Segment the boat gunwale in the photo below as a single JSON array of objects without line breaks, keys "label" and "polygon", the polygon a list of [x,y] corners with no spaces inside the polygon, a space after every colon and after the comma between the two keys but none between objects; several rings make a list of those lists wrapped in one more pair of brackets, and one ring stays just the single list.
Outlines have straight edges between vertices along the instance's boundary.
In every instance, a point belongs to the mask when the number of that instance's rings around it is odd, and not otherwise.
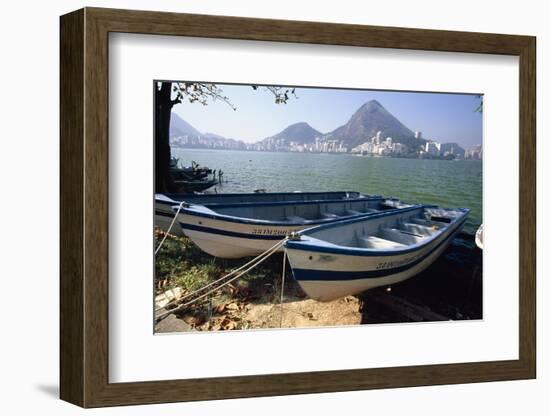
[{"label": "boat gunwale", "polygon": [[[281,206],[284,205],[313,205],[323,203],[331,203],[329,204],[352,202],[361,202],[381,200],[387,200],[389,199],[377,195],[375,196],[367,196],[351,199],[342,199],[320,200],[290,201],[267,201],[257,202],[213,203],[189,203],[190,206],[203,206],[217,208],[249,207]],[[176,209],[180,205],[175,205]]]},{"label": "boat gunwale", "polygon": [[[416,251],[436,240],[438,238],[445,235],[445,231],[450,230],[449,234],[462,227],[467,220],[470,210],[466,208],[459,208],[455,210],[462,211],[462,215],[456,218],[448,224],[442,232],[427,238],[420,242],[402,247],[398,247],[391,249],[380,249],[342,246],[326,242],[327,245],[319,245],[310,240],[289,240],[285,242],[284,246],[288,249],[312,252],[316,252],[347,255],[352,256],[374,257],[381,256],[393,256],[405,254]],[[321,242],[325,241],[307,235],[311,233],[335,227],[378,218],[410,211],[421,208],[433,208],[444,209],[431,205],[416,205],[416,206],[374,214],[360,218],[354,218],[329,224],[325,224],[299,231],[297,235],[304,236]]]},{"label": "boat gunwale", "polygon": [[[426,253],[408,263],[391,268],[375,270],[325,270],[296,268],[292,268],[293,273],[293,277],[296,281],[313,282],[317,281],[321,282],[334,281],[348,281],[379,278],[399,273],[404,272],[419,264],[426,259],[444,245],[452,241],[460,231],[460,224],[458,226]],[[325,273],[329,273],[333,275],[338,275],[338,279],[318,277]],[[304,274],[314,273],[317,277],[313,278],[304,277]]]},{"label": "boat gunwale", "polygon": [[[222,221],[236,223],[256,225],[281,226],[295,226],[306,225],[317,226],[328,225],[338,221],[346,221],[356,219],[362,217],[379,214],[379,212],[369,213],[362,213],[343,217],[319,219],[315,220],[306,220],[301,222],[275,221],[247,218],[227,215],[216,213],[203,212],[184,207],[180,209],[178,216],[184,214],[192,216],[212,219]],[[251,205],[247,205],[247,207],[253,206],[288,205],[296,205],[296,202],[303,204],[334,203],[340,203],[344,200],[324,200],[322,201],[299,201],[276,203],[258,203]],[[355,199],[346,202],[387,200],[387,198],[379,197]],[[392,208],[387,211],[388,213],[397,210],[405,209],[410,207]],[[196,204],[191,205],[210,207],[210,205]],[[229,207],[242,206],[242,205],[229,204]],[[175,212],[178,208],[178,205],[171,207]],[[182,227],[186,222],[178,220]]]},{"label": "boat gunwale", "polygon": [[191,206],[194,205],[218,208],[237,207],[270,206],[286,205],[327,203],[348,202],[375,200],[381,199],[388,200],[398,200],[394,198],[386,198],[381,195],[363,195],[357,198],[341,199],[327,199],[305,200],[272,201],[244,202],[206,202],[198,203],[200,202],[174,201],[164,201],[155,199],[155,203],[169,206],[174,210],[178,208],[180,203],[183,202]]},{"label": "boat gunwale", "polygon": [[[219,197],[224,195],[235,196],[247,196],[270,195],[309,195],[332,194],[359,194],[358,199],[362,195],[360,191],[317,191],[307,192],[298,191],[294,192],[271,192],[261,193],[257,192],[241,193],[215,194],[206,194],[172,193],[155,193],[155,201],[157,195],[163,195],[174,200],[176,203],[182,201],[171,198],[173,196],[180,195],[184,196],[193,197],[207,197],[205,198],[214,197]],[[355,198],[345,198],[348,199],[357,199]]]}]

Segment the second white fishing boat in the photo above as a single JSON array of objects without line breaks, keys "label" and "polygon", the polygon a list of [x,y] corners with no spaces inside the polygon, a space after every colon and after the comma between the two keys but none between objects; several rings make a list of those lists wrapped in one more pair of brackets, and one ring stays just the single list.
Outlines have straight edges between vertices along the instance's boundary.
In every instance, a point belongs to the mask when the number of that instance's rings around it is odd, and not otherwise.
[{"label": "second white fishing boat", "polygon": [[416,275],[425,269],[439,257],[462,228],[468,215],[469,209],[444,209],[433,206],[416,205],[412,207],[371,215],[327,225],[323,225],[300,232],[295,240],[290,240],[285,243],[289,261],[295,279],[310,298],[321,301],[327,301],[354,294],[379,286],[395,284]]}]

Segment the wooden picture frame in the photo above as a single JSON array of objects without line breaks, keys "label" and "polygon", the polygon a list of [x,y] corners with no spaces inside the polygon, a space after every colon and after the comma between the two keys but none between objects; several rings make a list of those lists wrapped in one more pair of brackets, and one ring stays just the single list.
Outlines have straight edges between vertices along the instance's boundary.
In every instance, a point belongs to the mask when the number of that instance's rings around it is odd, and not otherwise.
[{"label": "wooden picture frame", "polygon": [[[524,36],[459,32],[245,18],[91,8],[84,8],[61,17],[61,58],[60,127],[61,133],[60,298],[60,395],[62,399],[83,407],[91,407],[311,393],[536,378],[535,280],[536,225],[535,130],[536,126],[535,67],[535,37]],[[109,32],[286,42],[508,55],[519,56],[520,183],[519,304],[519,360],[514,360],[297,373],[126,383],[109,383],[108,373],[108,37]]]}]

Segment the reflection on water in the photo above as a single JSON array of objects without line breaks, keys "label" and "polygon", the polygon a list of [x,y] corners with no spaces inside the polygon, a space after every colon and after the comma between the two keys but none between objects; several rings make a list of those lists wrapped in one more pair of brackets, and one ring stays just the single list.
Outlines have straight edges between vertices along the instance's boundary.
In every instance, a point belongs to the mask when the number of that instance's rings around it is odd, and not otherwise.
[{"label": "reflection on water", "polygon": [[462,207],[471,208],[471,213],[463,231],[473,233],[482,221],[482,165],[480,161],[464,160],[456,161],[361,157],[347,155],[233,151],[173,148],[172,153],[185,165],[190,165],[192,160],[214,169],[223,170],[225,182],[216,187],[217,192],[251,192],[256,189],[264,188],[269,192],[294,191],[321,191],[354,190],[369,194],[379,194],[398,197],[407,202],[436,204],[446,207]]}]

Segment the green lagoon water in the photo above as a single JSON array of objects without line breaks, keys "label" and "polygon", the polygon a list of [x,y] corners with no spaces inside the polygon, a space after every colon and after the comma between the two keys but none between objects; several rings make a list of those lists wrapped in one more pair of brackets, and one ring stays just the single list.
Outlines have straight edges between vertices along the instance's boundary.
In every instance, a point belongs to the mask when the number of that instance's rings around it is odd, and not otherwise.
[{"label": "green lagoon water", "polygon": [[224,171],[224,183],[215,187],[218,193],[249,192],[262,188],[269,192],[308,191],[359,191],[363,193],[397,197],[407,202],[437,204],[443,207],[464,207],[472,209],[464,230],[472,234],[482,222],[482,162],[471,160],[452,161],[371,157],[359,157],[350,155],[326,154],[313,154],[192,149],[173,148],[172,152],[183,165],[190,165],[192,160],[204,166]]}]

